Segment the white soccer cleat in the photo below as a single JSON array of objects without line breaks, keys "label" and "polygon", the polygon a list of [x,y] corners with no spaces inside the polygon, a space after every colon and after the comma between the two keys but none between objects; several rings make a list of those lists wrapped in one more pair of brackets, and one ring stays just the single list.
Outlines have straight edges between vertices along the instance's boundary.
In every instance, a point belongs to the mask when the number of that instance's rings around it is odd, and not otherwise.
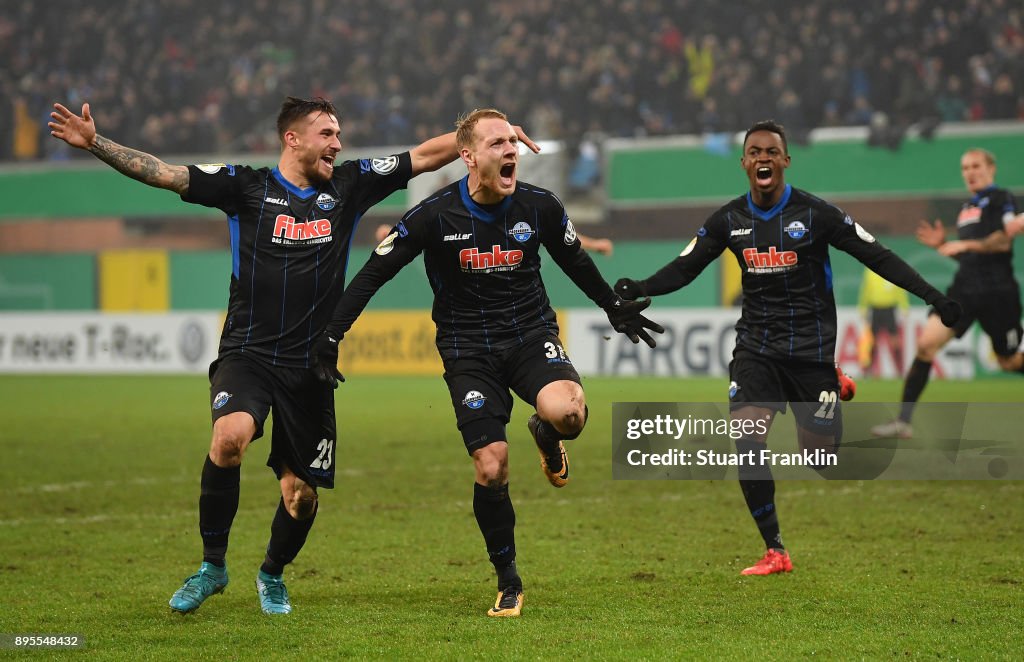
[{"label": "white soccer cleat", "polygon": [[876,437],[886,438],[909,439],[913,436],[912,425],[899,419],[895,419],[887,423],[878,425],[871,428],[871,433]]}]

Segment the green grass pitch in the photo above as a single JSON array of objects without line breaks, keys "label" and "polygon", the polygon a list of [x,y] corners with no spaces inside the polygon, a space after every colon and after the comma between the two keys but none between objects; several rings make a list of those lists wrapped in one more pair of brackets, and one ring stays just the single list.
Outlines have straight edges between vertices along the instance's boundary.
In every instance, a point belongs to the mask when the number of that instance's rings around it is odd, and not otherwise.
[{"label": "green grass pitch", "polygon": [[[196,511],[200,468],[208,446],[207,382],[200,377],[5,377],[0,378],[0,483],[0,633],[77,633],[85,636],[90,659],[264,659],[410,658],[427,659],[903,658],[1020,659],[1024,646],[1024,482],[780,482],[777,497],[782,528],[797,569],[791,575],[744,579],[738,572],[762,553],[760,540],[734,482],[611,481],[610,403],[614,401],[713,401],[725,398],[725,380],[589,379],[585,382],[592,416],[583,438],[569,444],[573,482],[561,491],[547,485],[525,427],[528,408],[519,401],[509,431],[519,562],[527,589],[522,619],[486,619],[495,584],[471,510],[472,468],[456,431],[445,387],[439,378],[353,378],[336,392],[339,412],[338,488],[322,493],[320,514],[306,547],[285,574],[296,610],[289,617],[271,618],[260,613],[253,583],[279,493],[266,460],[267,440],[254,443],[243,466],[241,502],[229,550],[230,586],[189,617],[171,613],[166,600],[201,560]],[[935,382],[925,394],[932,401],[1022,401],[1024,383],[1009,379],[967,383]],[[861,381],[858,399],[898,400],[899,383]]]}]

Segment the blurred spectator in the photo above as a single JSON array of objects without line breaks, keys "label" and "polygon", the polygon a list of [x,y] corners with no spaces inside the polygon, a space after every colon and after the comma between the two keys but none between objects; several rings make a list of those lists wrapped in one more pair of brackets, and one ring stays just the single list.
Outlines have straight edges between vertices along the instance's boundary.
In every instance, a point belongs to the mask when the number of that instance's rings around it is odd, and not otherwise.
[{"label": "blurred spectator", "polygon": [[0,18],[0,158],[13,158],[16,135],[20,156],[66,159],[68,152],[44,143],[29,129],[49,112],[49,99],[66,99],[73,107],[85,100],[124,110],[104,118],[104,134],[156,152],[277,152],[274,128],[266,124],[286,94],[328,96],[342,108],[344,144],[359,146],[371,140],[408,145],[450,129],[458,114],[474,107],[498,106],[525,122],[542,107],[543,131],[530,125],[533,136],[578,145],[589,130],[615,136],[737,131],[775,111],[807,127],[865,123],[874,111],[884,112],[899,128],[931,116],[946,121],[1020,117],[1024,74],[1024,8],[1008,0],[865,0],[849,6],[823,0],[779,0],[765,13],[751,0],[727,4],[710,0],[531,0],[473,6],[466,0],[377,0],[298,0],[286,3],[263,0],[108,0],[104,2],[6,0]]}]

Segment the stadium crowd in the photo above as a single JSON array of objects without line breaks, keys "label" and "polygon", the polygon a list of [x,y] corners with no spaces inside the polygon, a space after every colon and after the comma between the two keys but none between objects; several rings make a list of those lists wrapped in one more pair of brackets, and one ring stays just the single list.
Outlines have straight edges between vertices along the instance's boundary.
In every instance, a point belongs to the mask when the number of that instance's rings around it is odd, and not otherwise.
[{"label": "stadium crowd", "polygon": [[276,134],[269,122],[286,94],[323,95],[340,105],[345,145],[411,144],[450,129],[457,114],[481,105],[502,108],[539,138],[563,138],[573,145],[588,131],[625,136],[734,131],[764,117],[775,117],[796,134],[816,126],[864,125],[881,112],[896,126],[926,119],[945,122],[1020,118],[1024,113],[1024,10],[1016,0],[866,0],[856,3],[785,0],[772,3],[701,0],[530,0],[474,6],[461,0],[302,1],[285,3],[268,0],[112,0],[104,3],[10,1],[0,18],[0,128],[0,159],[61,159],[70,154],[59,141],[45,140],[45,121],[53,99],[66,99],[73,108],[87,99],[102,116],[104,135],[155,153],[277,152]]}]

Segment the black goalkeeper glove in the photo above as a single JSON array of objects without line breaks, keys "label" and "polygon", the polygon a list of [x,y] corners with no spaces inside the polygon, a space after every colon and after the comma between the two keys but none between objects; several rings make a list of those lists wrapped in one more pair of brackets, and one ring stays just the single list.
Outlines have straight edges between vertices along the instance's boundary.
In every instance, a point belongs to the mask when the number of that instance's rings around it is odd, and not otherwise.
[{"label": "black goalkeeper glove", "polygon": [[617,296],[615,301],[604,309],[614,330],[625,335],[636,345],[641,339],[653,349],[657,343],[647,331],[647,329],[659,334],[664,332],[663,327],[640,314],[644,310],[650,305],[652,300],[628,301]]},{"label": "black goalkeeper glove", "polygon": [[946,296],[941,296],[932,303],[934,309],[945,326],[950,328],[954,327],[961,317],[963,312],[961,305],[953,299]]},{"label": "black goalkeeper glove", "polygon": [[615,284],[613,289],[615,294],[619,295],[623,299],[632,301],[647,296],[646,289],[640,282],[626,278],[621,278]]},{"label": "black goalkeeper glove", "polygon": [[339,337],[325,330],[313,343],[311,348],[312,358],[312,368],[317,379],[325,384],[331,385],[335,390],[340,382],[344,382],[345,378],[338,369],[339,351]]}]

